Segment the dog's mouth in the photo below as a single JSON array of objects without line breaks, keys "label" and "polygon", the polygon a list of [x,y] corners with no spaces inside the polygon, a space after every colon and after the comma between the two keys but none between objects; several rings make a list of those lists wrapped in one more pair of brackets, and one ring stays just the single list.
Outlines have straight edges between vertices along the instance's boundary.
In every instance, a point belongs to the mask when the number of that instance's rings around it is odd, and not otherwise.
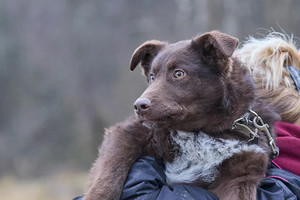
[{"label": "dog's mouth", "polygon": [[169,117],[168,118],[158,119],[140,119],[141,122],[143,126],[147,127],[148,128],[164,128],[162,127],[167,128],[172,127],[172,124],[174,124],[173,119]]},{"label": "dog's mouth", "polygon": [[179,107],[179,108],[167,111],[156,112],[152,112],[141,114],[137,114],[137,116],[141,123],[145,126],[149,128],[154,127],[163,127],[167,128],[171,127],[175,124],[178,123],[184,119],[186,115],[183,108],[181,107]]}]

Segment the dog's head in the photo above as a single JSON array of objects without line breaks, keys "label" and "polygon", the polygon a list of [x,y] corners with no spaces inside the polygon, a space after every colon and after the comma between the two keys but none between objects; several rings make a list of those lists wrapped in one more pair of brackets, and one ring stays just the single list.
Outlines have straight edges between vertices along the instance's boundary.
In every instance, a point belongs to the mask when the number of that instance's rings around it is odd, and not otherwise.
[{"label": "dog's head", "polygon": [[172,44],[155,40],[147,41],[136,49],[132,56],[129,69],[134,70],[139,63],[140,63],[149,85],[140,98],[138,98],[134,104],[135,111],[140,120],[146,124],[164,126],[167,128],[188,131],[203,129],[213,129],[214,126],[220,126],[225,116],[230,115],[233,108],[233,99],[240,95],[243,100],[243,93],[247,94],[252,87],[252,85],[246,87],[245,91],[237,95],[236,87],[243,87],[243,83],[237,79],[243,79],[247,70],[235,69],[235,71],[240,71],[240,77],[232,77],[233,71],[233,60],[231,57],[238,43],[237,39],[233,37],[217,31],[212,31],[196,37],[191,40],[182,41]]}]

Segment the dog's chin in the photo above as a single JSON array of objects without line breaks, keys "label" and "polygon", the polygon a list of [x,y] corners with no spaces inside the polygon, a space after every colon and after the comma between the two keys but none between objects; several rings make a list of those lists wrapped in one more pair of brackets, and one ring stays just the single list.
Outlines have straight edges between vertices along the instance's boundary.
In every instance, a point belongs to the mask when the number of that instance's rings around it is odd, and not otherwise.
[{"label": "dog's chin", "polygon": [[163,117],[155,118],[148,118],[144,116],[137,116],[139,120],[142,124],[144,126],[150,129],[155,128],[171,128],[176,124],[180,123],[180,121],[184,118],[183,116],[179,114],[180,115],[175,115]]},{"label": "dog's chin", "polygon": [[142,125],[149,129],[159,128],[160,127],[158,123],[153,121],[142,121],[142,123],[141,121]]}]

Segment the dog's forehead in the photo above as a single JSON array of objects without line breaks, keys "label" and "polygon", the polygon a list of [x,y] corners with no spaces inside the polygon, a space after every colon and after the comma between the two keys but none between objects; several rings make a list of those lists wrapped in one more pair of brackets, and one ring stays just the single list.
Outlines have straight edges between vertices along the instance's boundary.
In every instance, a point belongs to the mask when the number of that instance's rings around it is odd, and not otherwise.
[{"label": "dog's forehead", "polygon": [[172,63],[177,64],[175,63],[181,62],[181,61],[186,54],[190,54],[189,49],[191,42],[190,40],[184,40],[186,41],[182,41],[175,43],[167,45],[162,51],[158,53],[158,54],[154,59],[152,63],[152,67],[155,68],[159,68],[163,66],[165,66]]}]

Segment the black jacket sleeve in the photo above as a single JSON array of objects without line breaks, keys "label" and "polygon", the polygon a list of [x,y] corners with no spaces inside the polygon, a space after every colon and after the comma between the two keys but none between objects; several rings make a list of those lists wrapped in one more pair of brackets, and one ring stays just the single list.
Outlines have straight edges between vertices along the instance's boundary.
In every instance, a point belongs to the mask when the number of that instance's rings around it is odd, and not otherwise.
[{"label": "black jacket sleeve", "polygon": [[160,162],[151,157],[142,157],[134,164],[130,171],[124,186],[123,193],[121,197],[122,200],[140,199],[147,200],[170,200],[168,199],[177,200],[194,200],[198,199],[203,200],[217,200],[217,197],[212,193],[201,188],[189,185],[180,184],[171,186],[168,186],[166,182],[166,177],[164,173],[164,165]]},{"label": "black jacket sleeve", "polygon": [[[212,193],[201,188],[189,185],[179,184],[171,186],[168,186],[166,182],[166,177],[164,173],[164,164],[151,157],[142,157],[134,164],[129,174],[125,183],[123,193],[121,199],[124,200],[138,199],[149,200],[167,200],[171,199],[178,200],[217,200],[218,198]],[[300,199],[300,177],[283,169],[279,169],[275,167],[271,167],[257,190],[257,200],[296,200]]]},{"label": "black jacket sleeve", "polygon": [[[142,157],[135,162],[130,171],[126,180],[121,198],[123,200],[175,200],[217,200],[218,198],[212,193],[201,188],[189,185],[179,184],[171,186],[168,186],[166,182],[166,177],[164,173],[164,165],[162,162],[158,161],[151,157]],[[273,166],[268,171],[265,177],[257,190],[257,200],[300,200],[300,177],[286,170],[277,168]],[[82,200],[82,196],[73,199],[76,200]]]},{"label": "black jacket sleeve", "polygon": [[260,200],[299,200],[300,198],[300,177],[286,170],[277,168],[276,166],[272,166],[268,171],[266,175],[266,176],[261,183],[259,188],[257,190],[257,199]]}]

